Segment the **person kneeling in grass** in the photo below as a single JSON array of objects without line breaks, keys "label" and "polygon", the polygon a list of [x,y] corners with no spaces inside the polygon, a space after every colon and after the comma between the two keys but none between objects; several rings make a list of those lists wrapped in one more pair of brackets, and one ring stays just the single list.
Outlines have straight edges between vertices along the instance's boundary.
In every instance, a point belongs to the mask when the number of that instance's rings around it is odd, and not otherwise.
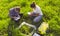
[{"label": "person kneeling in grass", "polygon": [[[43,14],[39,6],[34,3],[36,2],[34,2],[29,6],[34,10],[32,12],[28,12],[29,16],[34,17],[32,24],[34,23],[38,23],[40,20],[40,23],[43,15]],[[33,24],[38,28],[40,25],[38,24]]]},{"label": "person kneeling in grass", "polygon": [[[39,6],[34,3],[36,2],[34,2],[29,6],[31,7],[33,11],[32,12],[28,12],[28,15],[32,18],[33,18],[32,24],[36,26],[36,32],[38,32],[38,28],[40,25],[39,21],[40,22],[41,22],[43,14],[40,7]],[[38,23],[39,23],[39,24],[38,25]]]}]

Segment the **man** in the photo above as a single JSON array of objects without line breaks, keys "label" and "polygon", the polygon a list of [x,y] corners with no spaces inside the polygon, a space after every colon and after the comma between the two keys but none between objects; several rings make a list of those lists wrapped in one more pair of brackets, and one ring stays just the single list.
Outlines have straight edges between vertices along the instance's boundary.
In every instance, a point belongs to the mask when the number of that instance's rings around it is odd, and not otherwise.
[{"label": "man", "polygon": [[11,19],[12,20],[16,22],[19,22],[20,18],[24,15],[20,13],[20,7],[13,7],[15,8],[11,8],[9,11],[9,15]]},{"label": "man", "polygon": [[14,8],[11,8],[9,14],[10,18],[15,21],[18,21],[20,18],[20,14],[19,16],[20,12],[19,14],[20,10],[20,8],[18,7]]},{"label": "man", "polygon": [[[20,20],[23,14],[19,13],[20,11],[20,7],[13,7],[15,8],[11,8],[9,11],[9,16],[11,19],[11,21],[8,26],[8,36],[13,36],[13,33],[12,35],[13,31],[12,33],[13,29],[14,29],[19,26],[20,24]],[[13,27],[14,25],[14,28]]]},{"label": "man", "polygon": [[[43,15],[43,14],[39,6],[34,3],[36,2],[34,2],[29,6],[34,10],[30,13],[28,13],[30,17],[31,16],[34,17],[33,22],[34,23],[38,23],[40,20],[40,23]],[[33,24],[37,27],[39,27],[39,24],[35,24],[37,25]]]}]

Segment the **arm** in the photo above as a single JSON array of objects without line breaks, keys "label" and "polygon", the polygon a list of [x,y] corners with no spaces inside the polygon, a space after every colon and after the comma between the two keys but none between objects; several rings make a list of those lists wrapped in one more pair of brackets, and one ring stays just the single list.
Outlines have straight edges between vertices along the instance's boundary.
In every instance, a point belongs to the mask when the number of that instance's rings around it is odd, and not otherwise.
[{"label": "arm", "polygon": [[30,16],[39,16],[39,13],[31,13]]},{"label": "arm", "polygon": [[15,16],[13,16],[13,15],[10,11],[9,16],[11,18],[15,18]]},{"label": "arm", "polygon": [[31,11],[31,16],[38,16],[40,14],[38,12],[40,11],[37,9],[33,9],[32,13]]},{"label": "arm", "polygon": [[22,17],[24,15],[21,13],[18,14]]}]

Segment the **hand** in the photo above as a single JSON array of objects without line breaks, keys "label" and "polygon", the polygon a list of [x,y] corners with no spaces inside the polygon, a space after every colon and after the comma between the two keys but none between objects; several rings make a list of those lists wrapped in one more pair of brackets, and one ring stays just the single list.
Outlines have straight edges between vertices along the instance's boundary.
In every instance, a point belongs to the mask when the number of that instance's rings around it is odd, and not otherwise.
[{"label": "hand", "polygon": [[37,13],[32,16],[39,16],[39,13]]}]

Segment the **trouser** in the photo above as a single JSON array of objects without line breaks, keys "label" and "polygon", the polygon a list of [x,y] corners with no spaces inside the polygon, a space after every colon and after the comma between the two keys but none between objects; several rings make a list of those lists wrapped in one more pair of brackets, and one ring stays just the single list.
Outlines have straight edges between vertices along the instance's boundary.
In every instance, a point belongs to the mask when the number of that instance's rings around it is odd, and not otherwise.
[{"label": "trouser", "polygon": [[16,27],[20,25],[20,19],[16,21],[14,20],[12,18],[12,22],[13,20],[15,24],[14,23],[14,27]]},{"label": "trouser", "polygon": [[[11,19],[8,26],[8,36],[13,36],[13,32],[15,28],[16,28],[20,25],[21,21],[21,19],[20,19],[16,21],[15,20],[11,18]],[[23,14],[19,14],[22,19]]]},{"label": "trouser", "polygon": [[[36,31],[38,31],[38,28],[42,22],[42,15],[40,16],[35,17],[37,16],[30,16],[30,18],[32,21],[32,23],[31,24],[36,26]],[[33,30],[31,29],[30,29],[31,31]]]},{"label": "trouser", "polygon": [[15,32],[13,32],[15,28],[17,28],[20,24],[19,25],[19,21],[20,20],[16,21],[12,19],[11,20],[8,26],[8,36],[13,36],[14,34],[13,33]]},{"label": "trouser", "polygon": [[42,20],[42,15],[39,16],[35,17],[37,16],[32,16],[31,19],[33,20],[32,23],[34,25],[38,28],[40,25],[42,21],[41,18]]}]

